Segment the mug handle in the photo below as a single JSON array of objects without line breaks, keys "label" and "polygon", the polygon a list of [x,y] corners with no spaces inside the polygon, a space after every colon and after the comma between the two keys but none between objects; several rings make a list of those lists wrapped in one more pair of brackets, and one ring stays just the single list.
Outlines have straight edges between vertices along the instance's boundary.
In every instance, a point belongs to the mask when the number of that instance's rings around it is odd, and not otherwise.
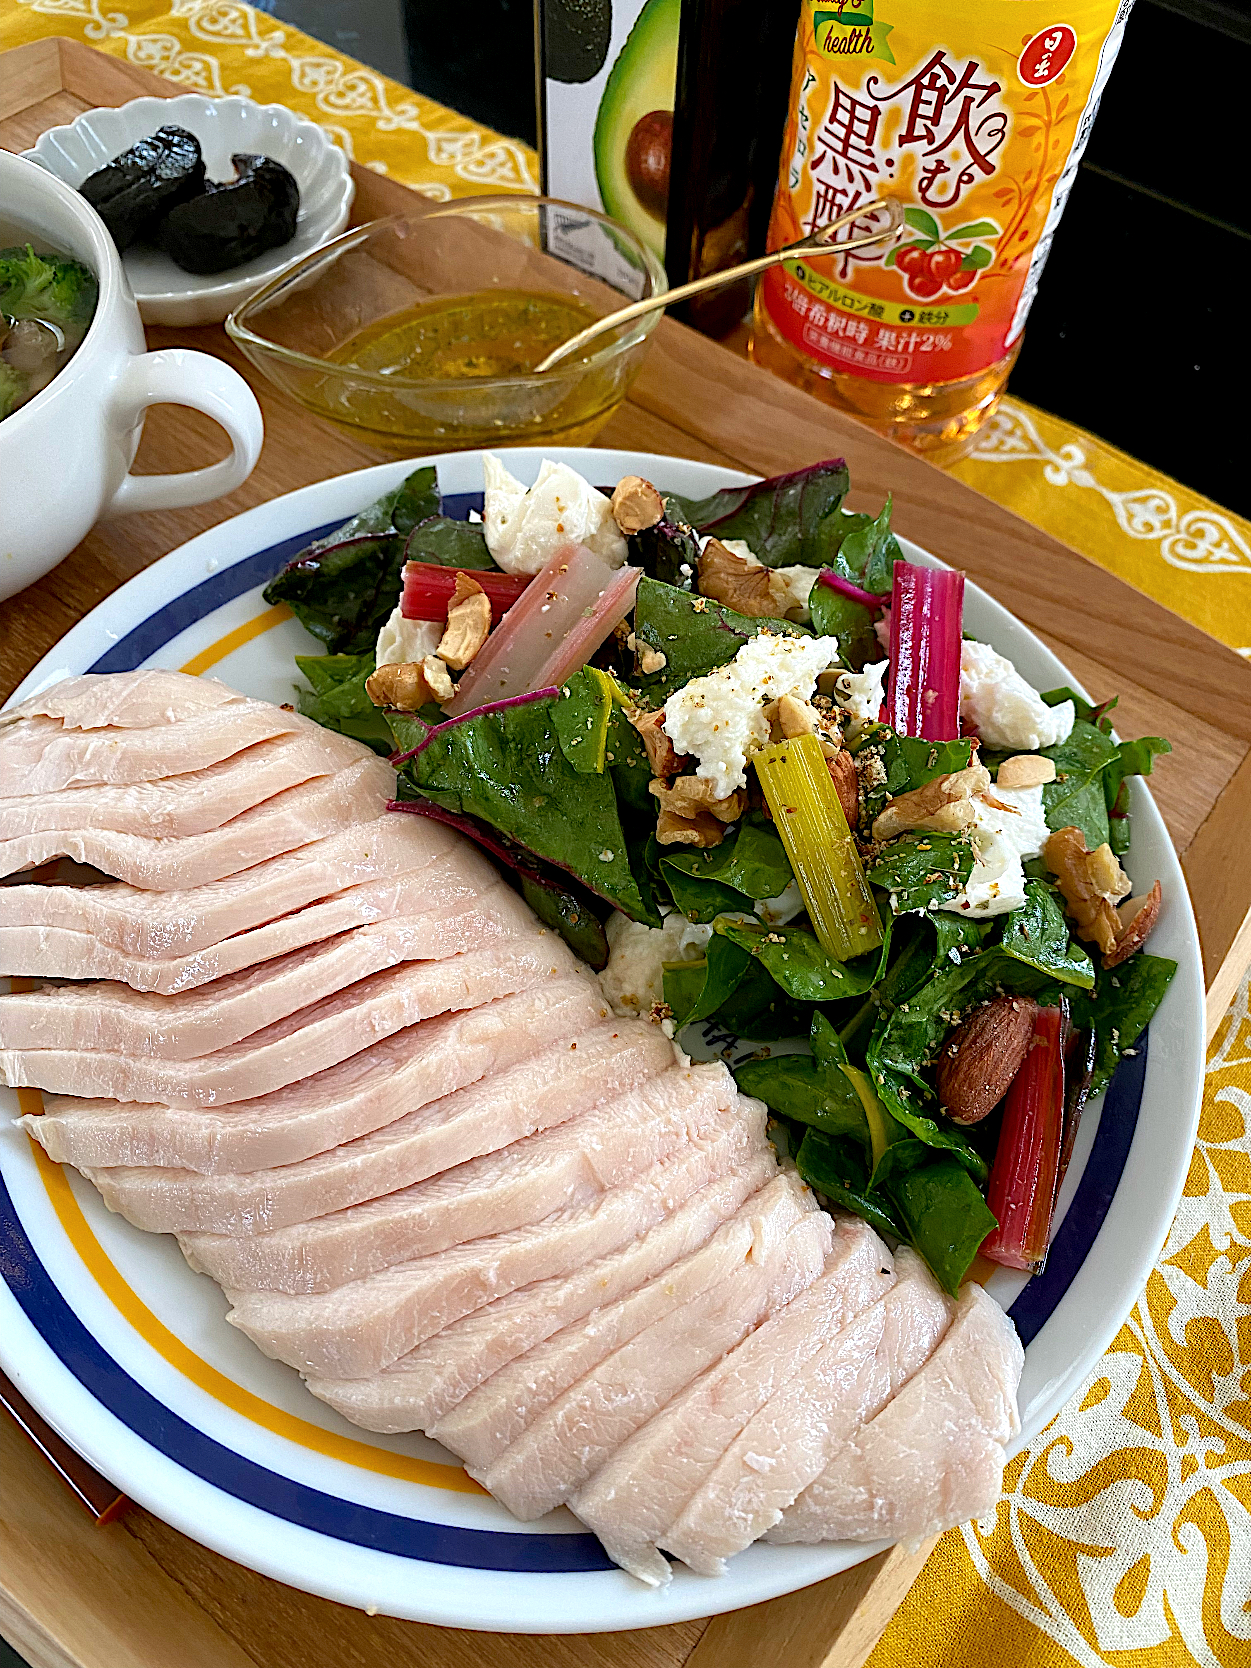
[{"label": "mug handle", "polygon": [[218,358],[196,351],[172,347],[132,357],[114,387],[110,407],[120,430],[131,431],[151,405],[161,403],[184,405],[207,414],[225,430],[233,443],[231,456],[203,469],[173,474],[136,475],[128,473],[101,514],[101,520],[151,510],[185,507],[221,497],[241,484],[253,472],[265,435],[261,410],[251,388],[239,373]]}]

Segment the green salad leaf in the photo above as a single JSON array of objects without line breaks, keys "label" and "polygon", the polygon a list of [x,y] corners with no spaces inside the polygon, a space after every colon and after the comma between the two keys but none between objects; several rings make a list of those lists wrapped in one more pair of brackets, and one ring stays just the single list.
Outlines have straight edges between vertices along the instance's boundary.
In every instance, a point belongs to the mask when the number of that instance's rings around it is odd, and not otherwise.
[{"label": "green salad leaf", "polygon": [[870,883],[889,891],[892,910],[895,914],[933,910],[957,897],[966,885],[974,865],[973,849],[968,838],[957,835],[921,832],[900,835],[882,847],[876,863],[866,872]]},{"label": "green salad leaf", "polygon": [[848,489],[849,477],[845,462],[838,458],[750,485],[726,489],[699,501],[671,495],[665,499],[669,516],[717,539],[744,539],[757,558],[768,568],[800,564],[822,565],[817,532],[824,518],[839,508]]},{"label": "green salad leaf", "polygon": [[[569,764],[561,747],[552,712],[559,696],[493,711],[448,726],[402,768],[401,782],[405,790],[422,794],[449,811],[476,817],[535,855],[571,872],[594,892],[637,920],[660,926],[660,915],[645,902],[633,873],[612,780],[608,774],[581,774]],[[419,719],[393,713],[391,723],[401,752],[417,746],[429,732]]]},{"label": "green salad leaf", "polygon": [[[900,1164],[885,1189],[908,1239],[944,1289],[954,1297],[978,1249],[998,1222],[969,1171],[954,1156],[920,1157],[910,1151],[911,1165]],[[898,1144],[912,1148],[913,1142]]]},{"label": "green salad leaf", "polygon": [[496,566],[487,548],[482,524],[459,521],[438,514],[428,515],[414,526],[409,533],[405,549],[405,561],[473,570],[495,570]]},{"label": "green salad leaf", "polygon": [[1043,881],[1028,879],[1025,886],[1025,905],[1008,914],[1000,943],[1003,953],[1062,983],[1090,989],[1095,983],[1094,967],[1088,954],[1070,939],[1069,927],[1052,891]]},{"label": "green salad leaf", "polygon": [[860,1216],[878,1232],[899,1239],[907,1239],[907,1234],[889,1199],[870,1187],[870,1167],[860,1146],[853,1140],[831,1136],[822,1130],[809,1128],[804,1134],[796,1155],[796,1164],[801,1176],[811,1187],[834,1203]]},{"label": "green salad leaf", "polygon": [[861,588],[877,595],[888,596],[892,589],[894,561],[902,558],[902,550],[891,528],[892,498],[889,494],[882,510],[874,517],[862,512],[850,512],[840,509],[826,516],[817,527],[815,536],[818,564],[830,568]]},{"label": "green salad leaf", "polygon": [[1055,782],[1044,785],[1042,793],[1047,828],[1054,830],[1067,826],[1075,826],[1081,829],[1091,850],[1106,842],[1109,836],[1102,773],[1119,758],[1119,746],[1097,726],[1081,718],[1075,720],[1072,732],[1065,741],[1040,751],[1055,762],[1057,774]]},{"label": "green salad leaf", "polygon": [[691,527],[667,517],[660,522],[628,537],[629,553],[627,559],[631,566],[639,567],[650,577],[686,592],[693,592],[696,587],[700,551],[698,539]]},{"label": "green salad leaf", "polygon": [[393,747],[392,735],[383,711],[374,705],[366,692],[365,682],[375,669],[373,651],[359,655],[295,656],[296,665],[312,687],[298,692],[297,702],[300,713],[325,727],[366,743],[380,754],[388,755]]},{"label": "green salad leaf", "polygon": [[1160,1004],[1176,972],[1177,962],[1140,951],[1116,968],[1097,970],[1093,991],[1074,995],[1071,1013],[1074,1025],[1081,1030],[1093,1028],[1096,1039],[1095,1067],[1089,1091],[1091,1097],[1104,1092],[1122,1056],[1135,1045]]},{"label": "green salad leaf", "polygon": [[427,466],[413,472],[400,487],[384,495],[333,533],[307,547],[265,587],[266,602],[287,604],[308,632],[326,644],[331,653],[372,654],[378,632],[398,603],[402,586],[406,534],[417,522],[438,513],[440,504],[435,467]]},{"label": "green salad leaf", "polygon": [[778,897],[794,877],[781,840],[770,822],[757,812],[751,812],[718,846],[704,850],[670,847],[660,850],[659,865],[678,908],[692,921],[707,922],[726,911],[750,912],[754,901]]},{"label": "green salad leaf", "polygon": [[714,924],[714,936],[723,936],[755,958],[788,996],[804,1002],[832,1002],[862,994],[873,986],[881,967],[879,951],[841,964],[827,955],[810,929],[798,927],[771,927],[763,923],[752,924],[721,916]]},{"label": "green salad leaf", "polygon": [[1118,758],[1108,764],[1103,774],[1103,787],[1109,823],[1109,842],[1114,853],[1120,856],[1128,852],[1131,836],[1131,815],[1129,809],[1128,776],[1151,774],[1155,757],[1172,751],[1170,743],[1161,737],[1149,736],[1118,744]]},{"label": "green salad leaf", "polygon": [[812,1055],[790,1054],[772,1058],[748,1061],[734,1068],[734,1076],[742,1092],[762,1100],[770,1109],[781,1116],[832,1135],[846,1136],[860,1143],[867,1155],[870,1149],[869,1133],[863,1106],[850,1080],[838,1069],[823,1068]]},{"label": "green salad leaf", "polygon": [[838,640],[840,657],[844,664],[855,671],[860,671],[867,664],[884,658],[874,627],[874,617],[868,608],[817,580],[812,587],[808,604],[815,633],[821,636],[834,636]]},{"label": "green salad leaf", "polygon": [[743,644],[764,630],[774,634],[809,635],[808,628],[787,621],[747,617],[702,596],[694,596],[645,576],[639,581],[635,618],[635,636],[667,656],[663,670],[639,680],[648,697],[659,702],[694,678],[705,675],[732,660]]}]

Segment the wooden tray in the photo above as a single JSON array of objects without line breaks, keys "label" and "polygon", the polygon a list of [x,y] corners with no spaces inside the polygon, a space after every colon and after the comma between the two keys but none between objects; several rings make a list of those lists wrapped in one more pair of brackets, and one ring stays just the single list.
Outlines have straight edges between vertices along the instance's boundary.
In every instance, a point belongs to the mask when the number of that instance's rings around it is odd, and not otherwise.
[{"label": "wooden tray", "polygon": [[[1043,637],[1098,699],[1118,692],[1124,732],[1168,734],[1176,751],[1158,765],[1151,783],[1189,878],[1203,948],[1212,1032],[1251,956],[1251,867],[1242,856],[1251,809],[1251,665],[1168,610],[988,499],[697,334],[665,320],[631,396],[600,435],[601,444],[684,455],[768,475],[840,453],[851,467],[853,506],[878,508],[890,489],[899,530],[968,573]],[[0,1422],[0,1630],[39,1668],[328,1668],[366,1662],[387,1668],[807,1668],[860,1668],[929,1552],[895,1550],[801,1593],[713,1620],[632,1633],[563,1637],[487,1636],[368,1617],[279,1585],[200,1547],[136,1507],[113,1526],[96,1531],[35,1450],[8,1421]],[[231,361],[252,380],[266,416],[266,443],[254,476],[230,497],[198,508],[132,517],[99,528],[50,575],[0,608],[0,700],[75,622],[125,580],[186,539],[254,505],[309,482],[380,461],[383,454],[315,419],[254,376],[220,329],[149,331],[149,346],[190,345]],[[50,38],[0,54],[0,146],[18,151],[87,108],[183,89],[75,41]],[[161,407],[149,416],[137,468],[178,471],[222,454],[221,437],[209,421],[182,408]],[[420,199],[387,179],[356,167],[355,221],[421,209]]]}]

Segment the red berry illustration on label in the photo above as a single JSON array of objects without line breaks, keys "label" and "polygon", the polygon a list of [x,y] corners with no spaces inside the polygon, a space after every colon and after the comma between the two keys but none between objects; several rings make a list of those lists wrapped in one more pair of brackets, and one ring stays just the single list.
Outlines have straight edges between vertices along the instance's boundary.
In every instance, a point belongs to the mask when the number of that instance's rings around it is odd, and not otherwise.
[{"label": "red berry illustration on label", "polygon": [[975,268],[966,269],[962,268],[951,275],[946,281],[946,287],[953,291],[962,291],[971,287],[976,281],[978,274]]},{"label": "red berry illustration on label", "polygon": [[919,274],[908,278],[907,287],[911,294],[922,300],[930,300],[937,296],[944,287],[940,281],[925,274]]},{"label": "red berry illustration on label", "polygon": [[899,250],[894,263],[904,274],[909,276],[927,270],[928,258],[925,248],[919,243],[913,243]]},{"label": "red berry illustration on label", "polygon": [[960,271],[964,256],[961,251],[952,246],[938,248],[930,252],[928,259],[928,269],[930,276],[947,285],[952,277]]}]

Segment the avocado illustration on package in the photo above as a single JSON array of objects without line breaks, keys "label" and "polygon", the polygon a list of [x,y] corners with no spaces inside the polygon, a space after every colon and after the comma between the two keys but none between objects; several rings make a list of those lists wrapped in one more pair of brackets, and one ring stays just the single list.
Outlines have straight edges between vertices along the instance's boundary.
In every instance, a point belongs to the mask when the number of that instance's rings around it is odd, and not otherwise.
[{"label": "avocado illustration on package", "polygon": [[663,259],[672,137],[681,0],[646,0],[608,75],[597,114],[593,142],[595,174],[605,211],[629,227]]},{"label": "avocado illustration on package", "polygon": [[567,84],[580,84],[592,80],[602,69],[608,55],[612,26],[612,0],[546,0],[543,10],[546,71],[552,79]]}]

